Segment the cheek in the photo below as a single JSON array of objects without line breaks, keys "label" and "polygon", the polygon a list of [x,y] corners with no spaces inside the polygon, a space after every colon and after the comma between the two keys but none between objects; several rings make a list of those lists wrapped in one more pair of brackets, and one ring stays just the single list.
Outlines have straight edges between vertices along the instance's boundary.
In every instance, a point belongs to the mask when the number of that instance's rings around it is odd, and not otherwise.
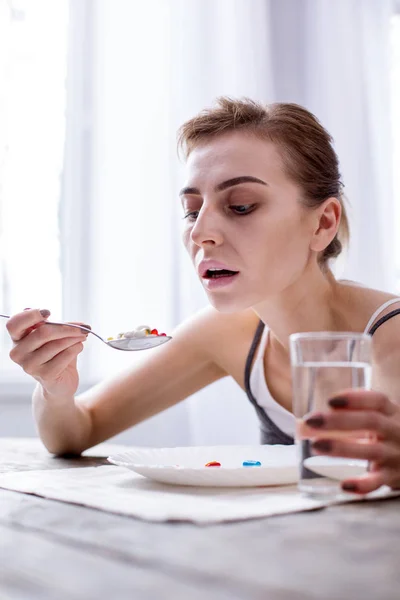
[{"label": "cheek", "polygon": [[191,239],[191,228],[187,227],[182,231],[181,236],[181,238],[184,246],[191,260],[194,261],[196,252],[195,250],[195,246]]},{"label": "cheek", "polygon": [[281,270],[286,267],[295,267],[307,260],[308,254],[309,242],[308,237],[298,220],[294,221],[289,219],[280,220],[273,224],[266,230],[254,237],[250,242],[254,249],[254,254],[256,253],[255,244],[257,244],[259,254],[266,265],[271,269]]},{"label": "cheek", "polygon": [[181,234],[181,238],[184,246],[185,246],[186,250],[189,251],[190,245],[190,231],[188,228],[184,228]]},{"label": "cheek", "polygon": [[284,218],[275,223],[275,227],[273,229],[277,242],[289,247],[305,247],[309,242],[308,237],[309,237],[305,221],[298,215],[289,214]]}]

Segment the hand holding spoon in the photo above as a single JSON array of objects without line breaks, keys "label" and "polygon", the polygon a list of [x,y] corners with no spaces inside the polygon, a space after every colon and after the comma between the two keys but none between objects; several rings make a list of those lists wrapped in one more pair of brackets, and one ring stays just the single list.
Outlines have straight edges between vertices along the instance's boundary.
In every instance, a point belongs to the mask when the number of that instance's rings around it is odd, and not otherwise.
[{"label": "hand holding spoon", "polygon": [[[86,331],[92,334],[107,345],[115,349],[126,351],[137,351],[152,348],[160,345],[172,339],[171,336],[163,335],[144,334],[140,337],[135,337],[135,332],[130,332],[125,335],[128,337],[119,337],[116,339],[105,339],[90,329],[80,325],[68,323],[49,321],[45,320],[43,324],[66,326],[76,328],[82,331]],[[0,316],[7,319],[11,316],[0,314]]]}]

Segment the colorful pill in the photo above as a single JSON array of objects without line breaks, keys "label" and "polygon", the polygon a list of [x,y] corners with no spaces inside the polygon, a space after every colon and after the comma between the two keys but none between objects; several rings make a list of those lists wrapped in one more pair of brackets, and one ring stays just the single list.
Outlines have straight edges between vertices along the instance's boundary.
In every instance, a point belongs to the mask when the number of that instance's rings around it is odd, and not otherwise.
[{"label": "colorful pill", "polygon": [[150,335],[158,335],[158,330],[156,329],[152,329],[150,333],[152,334]]},{"label": "colorful pill", "polygon": [[260,461],[248,460],[249,461],[244,461],[243,464],[244,467],[261,466],[261,462]]},{"label": "colorful pill", "polygon": [[108,336],[107,341],[111,341],[115,338],[112,337],[109,337]]},{"label": "colorful pill", "polygon": [[222,464],[216,461],[212,461],[207,463],[206,462],[205,467],[220,467],[221,465]]}]

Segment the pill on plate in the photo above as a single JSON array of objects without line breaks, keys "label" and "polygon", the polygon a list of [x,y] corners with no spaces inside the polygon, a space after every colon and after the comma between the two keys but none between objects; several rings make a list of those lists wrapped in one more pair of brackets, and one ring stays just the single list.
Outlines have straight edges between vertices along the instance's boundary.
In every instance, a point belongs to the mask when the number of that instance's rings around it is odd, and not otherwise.
[{"label": "pill on plate", "polygon": [[244,467],[261,466],[261,462],[259,461],[251,460],[247,460],[242,462]]},{"label": "pill on plate", "polygon": [[205,464],[206,467],[220,467],[221,465],[222,464],[216,461],[212,461]]}]

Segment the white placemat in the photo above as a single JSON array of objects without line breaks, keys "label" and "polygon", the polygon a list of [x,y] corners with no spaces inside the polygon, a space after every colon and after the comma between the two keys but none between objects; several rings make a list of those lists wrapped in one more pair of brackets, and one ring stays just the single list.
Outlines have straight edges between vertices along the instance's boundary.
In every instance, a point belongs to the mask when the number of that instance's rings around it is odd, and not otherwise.
[{"label": "white placemat", "polygon": [[[200,524],[207,524],[256,518],[323,508],[327,503],[305,498],[298,491],[296,486],[281,486],[265,488],[226,489],[222,488],[193,488],[185,486],[174,486],[155,482],[120,467],[110,466],[93,467],[0,474],[0,488],[32,494],[63,502],[72,503],[110,512],[132,516],[151,521],[188,521]],[[391,492],[389,488],[384,487],[368,496],[371,500],[400,494],[400,492]]]}]

